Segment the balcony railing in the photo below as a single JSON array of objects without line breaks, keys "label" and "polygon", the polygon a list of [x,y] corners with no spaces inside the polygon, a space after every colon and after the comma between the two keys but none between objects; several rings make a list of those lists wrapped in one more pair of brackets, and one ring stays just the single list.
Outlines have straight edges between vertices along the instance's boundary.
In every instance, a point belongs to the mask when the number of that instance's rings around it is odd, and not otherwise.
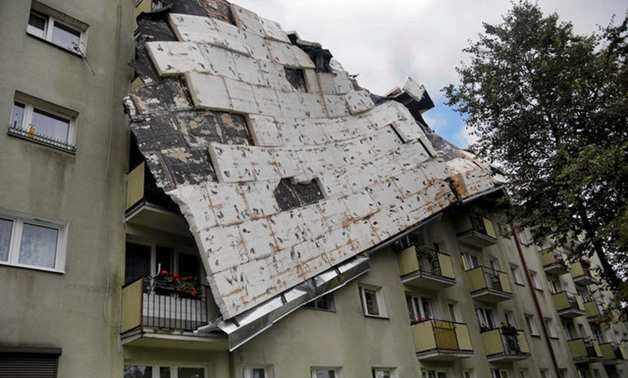
[{"label": "balcony railing", "polygon": [[584,303],[585,313],[589,322],[596,323],[600,318],[601,313],[600,311],[601,307],[596,300],[590,300]]},{"label": "balcony railing", "polygon": [[573,359],[575,363],[588,363],[600,361],[602,358],[602,352],[599,345],[598,341],[588,338],[576,338],[568,341],[568,345]]},{"label": "balcony railing", "polygon": [[470,291],[473,298],[479,300],[489,302],[498,302],[510,299],[512,298],[512,290],[507,275],[503,272],[490,268],[481,266],[468,270],[466,273],[470,286]]},{"label": "balcony railing", "polygon": [[481,248],[487,247],[497,243],[497,235],[492,221],[475,212],[471,212],[461,216],[457,221],[457,235],[460,242]]},{"label": "balcony railing", "polygon": [[530,350],[524,331],[513,329],[504,330],[500,329],[494,329],[481,333],[488,362],[504,362],[530,358]]},{"label": "balcony railing", "polygon": [[450,256],[436,251],[423,246],[411,246],[399,252],[398,261],[403,284],[433,290],[455,285],[455,277]]},{"label": "balcony railing", "polygon": [[561,255],[561,254],[552,249],[544,250],[539,253],[542,264],[545,272],[550,274],[561,275],[569,272],[566,262]]},{"label": "balcony railing", "polygon": [[155,287],[150,278],[141,278],[126,285],[122,289],[122,318],[121,335],[137,329],[150,328],[155,332],[171,333],[176,332],[191,332],[208,323],[207,296],[211,295],[207,286],[199,286],[197,294],[193,297],[190,293],[167,287]]},{"label": "balcony railing", "polygon": [[563,291],[552,295],[555,307],[558,312],[559,316],[566,318],[572,318],[585,315],[585,309],[582,297],[572,292]]},{"label": "balcony railing", "polygon": [[473,353],[471,342],[466,324],[453,322],[442,320],[427,320],[412,325],[412,330],[415,342],[416,352],[419,360],[434,361],[450,361],[471,356]]},{"label": "balcony railing", "polygon": [[597,283],[597,281],[594,277],[589,266],[587,266],[579,261],[576,261],[570,265],[571,272],[573,279],[574,283],[582,285],[586,285],[593,284]]}]

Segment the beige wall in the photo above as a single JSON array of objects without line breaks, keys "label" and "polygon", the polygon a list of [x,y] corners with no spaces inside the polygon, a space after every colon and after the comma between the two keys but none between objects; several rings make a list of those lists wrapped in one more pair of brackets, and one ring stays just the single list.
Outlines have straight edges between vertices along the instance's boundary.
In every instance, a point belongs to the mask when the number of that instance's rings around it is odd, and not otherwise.
[{"label": "beige wall", "polygon": [[[128,138],[121,102],[133,74],[126,64],[133,56],[131,2],[87,0],[78,1],[46,0],[41,2],[88,24],[87,57],[95,72],[94,76],[80,57],[26,34],[31,1],[11,0],[0,2],[0,35],[0,132],[0,207],[69,222],[65,273],[53,273],[0,265],[0,323],[0,346],[47,346],[63,348],[59,366],[59,376],[68,377],[90,376],[97,377],[110,377],[113,370],[121,371],[122,361],[118,339],[119,301],[118,293],[121,279],[123,241],[124,176],[128,157]],[[16,90],[78,112],[76,145],[77,153],[72,155],[6,135]]]}]

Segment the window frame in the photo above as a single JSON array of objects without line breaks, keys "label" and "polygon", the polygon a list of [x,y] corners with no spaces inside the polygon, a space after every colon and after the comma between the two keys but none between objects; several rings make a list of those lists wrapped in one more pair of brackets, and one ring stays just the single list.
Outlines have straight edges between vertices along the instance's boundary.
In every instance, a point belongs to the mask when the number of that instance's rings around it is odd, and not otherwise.
[{"label": "window frame", "polygon": [[[67,236],[69,223],[64,221],[53,219],[46,217],[31,215],[6,209],[0,208],[0,219],[5,219],[13,222],[11,228],[11,232],[9,238],[9,247],[6,261],[0,261],[0,265],[31,269],[59,273],[65,273],[65,266],[67,243]],[[54,268],[25,264],[19,262],[21,252],[23,232],[25,223],[39,227],[53,229],[57,230],[57,239],[55,249]]]},{"label": "window frame", "polygon": [[168,364],[140,363],[131,362],[123,364],[125,369],[128,366],[142,366],[151,368],[151,372],[152,378],[160,378],[160,368],[170,368],[170,378],[178,378],[178,369],[183,369],[187,368],[196,369],[203,369],[203,378],[208,378],[209,370],[206,365],[186,364],[176,365]]},{"label": "window frame", "polygon": [[534,288],[539,291],[544,291],[541,280],[538,273],[537,272],[533,270],[529,270],[530,275],[532,282]]},{"label": "window frame", "polygon": [[[51,103],[16,91],[11,111],[11,116],[7,134],[12,136],[71,154],[76,154],[76,148],[77,122],[78,112]],[[37,133],[35,127],[32,131],[29,126],[34,124],[33,117],[35,113],[39,113],[49,118],[55,118],[59,121],[65,121],[68,125],[66,141],[56,139],[52,136],[41,133]],[[16,107],[23,107],[20,121],[14,117]]]},{"label": "window frame", "polygon": [[[370,285],[364,284],[359,284],[359,291],[360,303],[361,303],[364,316],[376,318],[380,318],[387,319],[388,315],[382,288],[377,286]],[[367,292],[372,292],[375,296],[378,313],[370,313],[368,310],[366,295]]]},{"label": "window frame", "polygon": [[526,325],[530,334],[530,336],[540,336],[534,317],[534,315],[530,314],[524,314]]},{"label": "window frame", "polygon": [[242,377],[245,378],[254,378],[253,371],[257,369],[262,369],[264,372],[264,378],[274,378],[274,371],[272,366],[270,365],[249,365],[242,368]]},{"label": "window frame", "polygon": [[336,310],[333,292],[330,292],[319,297],[307,303],[304,308],[315,310],[331,312],[336,312]]},{"label": "window frame", "polygon": [[[87,37],[89,25],[65,14],[36,1],[33,1],[26,24],[26,33],[31,36],[76,55],[81,56],[85,56],[87,49]],[[74,48],[70,48],[54,41],[54,36],[55,26],[60,30],[68,29],[79,34],[78,38],[79,42]],[[45,22],[42,29],[30,23],[32,14]]]},{"label": "window frame", "polygon": [[311,378],[317,378],[316,374],[320,371],[326,371],[328,372],[333,371],[334,373],[334,378],[342,378],[341,368],[339,367],[312,367],[311,370]]},{"label": "window frame", "polygon": [[374,367],[371,369],[372,373],[372,377],[375,378],[381,378],[376,374],[381,373],[388,373],[388,377],[384,376],[380,377],[383,378],[397,378],[396,372],[396,368],[390,367]]},{"label": "window frame", "polygon": [[548,330],[549,337],[553,339],[557,339],[559,338],[558,331],[554,322],[554,319],[550,317],[545,317],[544,320],[546,326]]},{"label": "window frame", "polygon": [[521,286],[525,286],[524,279],[523,280],[522,270],[520,266],[516,264],[510,264],[510,268],[513,278],[513,282],[516,284]]}]

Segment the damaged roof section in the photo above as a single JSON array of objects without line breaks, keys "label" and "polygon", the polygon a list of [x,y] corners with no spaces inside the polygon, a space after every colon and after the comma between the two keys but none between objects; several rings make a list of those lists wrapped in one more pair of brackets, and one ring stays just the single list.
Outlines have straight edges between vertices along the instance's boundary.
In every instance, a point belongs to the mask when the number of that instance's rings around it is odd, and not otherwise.
[{"label": "damaged roof section", "polygon": [[[458,154],[458,160],[443,160],[413,114],[429,108],[425,91],[410,80],[387,101],[375,105],[369,92],[357,86],[337,62],[332,60],[324,70],[317,69],[309,54],[293,43],[279,24],[231,3],[229,15],[214,12],[209,16],[179,13],[170,12],[156,19],[149,18],[151,24],[138,39],[138,62],[152,66],[138,68],[145,85],[136,89],[126,102],[131,118],[131,127],[156,181],[179,205],[195,237],[215,299],[225,320],[249,312],[292,288],[381,243],[452,204],[457,198],[450,184],[452,178],[467,197],[495,184],[487,167],[476,164],[472,157]],[[169,29],[177,40],[159,39]],[[226,2],[205,0],[207,4]]]}]

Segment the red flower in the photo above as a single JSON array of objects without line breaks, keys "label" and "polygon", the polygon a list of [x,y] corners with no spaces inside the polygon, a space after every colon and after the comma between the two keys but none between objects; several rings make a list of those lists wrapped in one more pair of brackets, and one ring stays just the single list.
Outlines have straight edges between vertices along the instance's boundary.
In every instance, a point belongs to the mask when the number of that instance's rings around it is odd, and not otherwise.
[{"label": "red flower", "polygon": [[162,270],[159,274],[160,275],[168,276],[166,275],[168,275],[168,271],[166,270]]},{"label": "red flower", "polygon": [[186,277],[188,281],[193,281],[194,279],[194,277],[192,276],[188,276]]},{"label": "red flower", "polygon": [[194,289],[191,289],[190,293],[192,296],[196,296],[197,294],[197,293],[196,289],[192,288]]},{"label": "red flower", "polygon": [[174,274],[173,277],[174,280],[180,280],[181,278],[182,277],[178,274]]}]

